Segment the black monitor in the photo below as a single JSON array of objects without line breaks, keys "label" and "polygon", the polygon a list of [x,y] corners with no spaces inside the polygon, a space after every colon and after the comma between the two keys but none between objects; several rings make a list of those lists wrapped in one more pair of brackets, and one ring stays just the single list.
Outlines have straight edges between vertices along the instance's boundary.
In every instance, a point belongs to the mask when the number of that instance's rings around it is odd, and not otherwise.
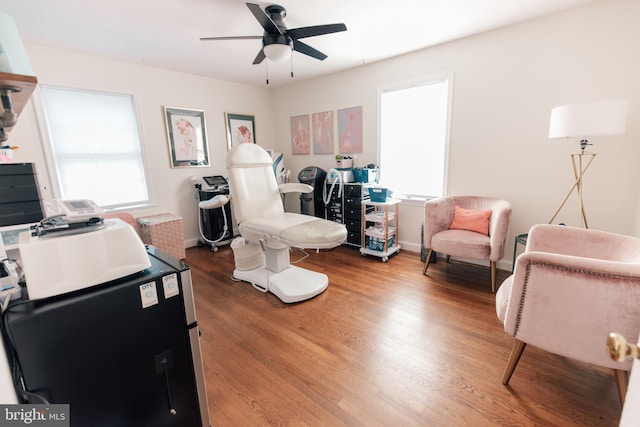
[{"label": "black monitor", "polygon": [[228,184],[226,179],[222,176],[205,176],[207,177],[203,177],[203,179],[209,186],[214,187],[226,186]]}]

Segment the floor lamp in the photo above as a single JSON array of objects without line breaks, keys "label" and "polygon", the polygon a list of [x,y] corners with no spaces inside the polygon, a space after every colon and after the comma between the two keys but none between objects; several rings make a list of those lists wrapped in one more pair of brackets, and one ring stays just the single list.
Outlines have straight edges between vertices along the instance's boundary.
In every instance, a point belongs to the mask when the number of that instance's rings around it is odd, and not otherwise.
[{"label": "floor lamp", "polygon": [[553,222],[573,192],[577,190],[579,205],[579,219],[581,227],[589,228],[583,202],[583,177],[597,154],[584,151],[589,144],[588,137],[619,135],[624,134],[626,126],[629,102],[625,100],[614,100],[561,106],[551,109],[549,133],[549,139],[564,138],[580,138],[580,153],[571,154],[571,159],[575,181],[563,201],[550,220],[549,225]]}]

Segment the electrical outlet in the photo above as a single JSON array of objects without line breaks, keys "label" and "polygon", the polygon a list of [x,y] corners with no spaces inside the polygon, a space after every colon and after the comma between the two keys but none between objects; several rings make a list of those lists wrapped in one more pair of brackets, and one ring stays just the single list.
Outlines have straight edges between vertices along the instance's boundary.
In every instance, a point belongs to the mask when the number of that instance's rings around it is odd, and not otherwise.
[{"label": "electrical outlet", "polygon": [[154,356],[156,371],[158,374],[164,373],[165,369],[170,369],[173,365],[173,359],[171,351],[168,350],[166,351]]}]

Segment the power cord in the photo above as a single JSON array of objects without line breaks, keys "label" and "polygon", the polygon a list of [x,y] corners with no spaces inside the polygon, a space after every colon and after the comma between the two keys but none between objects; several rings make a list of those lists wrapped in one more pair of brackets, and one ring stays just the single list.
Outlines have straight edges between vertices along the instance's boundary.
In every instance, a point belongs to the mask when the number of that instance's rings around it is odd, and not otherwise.
[{"label": "power cord", "polygon": [[291,248],[291,252],[292,251],[295,249],[302,253],[303,255],[302,257],[294,261],[290,261],[290,264],[296,264],[302,261],[310,256],[308,252],[307,252],[302,248]]},{"label": "power cord", "polygon": [[342,190],[343,182],[342,176],[337,169],[333,168],[327,173],[327,177],[330,174],[335,174],[336,178],[334,178],[331,184],[329,191],[327,195],[327,185],[328,177],[325,181],[325,185],[323,187],[323,201],[326,207],[328,206],[334,189],[337,182],[339,182],[339,185],[337,197],[340,198],[342,194]]}]

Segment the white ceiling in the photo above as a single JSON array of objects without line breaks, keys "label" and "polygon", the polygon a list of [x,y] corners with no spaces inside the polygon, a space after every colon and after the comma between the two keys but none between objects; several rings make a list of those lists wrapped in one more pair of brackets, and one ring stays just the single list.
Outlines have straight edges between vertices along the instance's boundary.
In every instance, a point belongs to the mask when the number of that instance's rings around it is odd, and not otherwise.
[{"label": "white ceiling", "polygon": [[[287,9],[286,26],[290,28],[343,22],[348,31],[303,39],[306,43],[329,56],[323,62],[295,52],[289,62],[251,65],[262,44],[259,40],[199,41],[199,37],[250,35],[261,36],[264,31],[242,0],[0,0],[0,10],[14,17],[24,42],[55,47],[204,76],[243,83],[264,86],[268,67],[269,87],[281,86],[373,62],[430,46],[601,0],[316,0],[277,0]],[[274,3],[253,1],[263,7]],[[289,77],[293,67],[294,78]]]}]

